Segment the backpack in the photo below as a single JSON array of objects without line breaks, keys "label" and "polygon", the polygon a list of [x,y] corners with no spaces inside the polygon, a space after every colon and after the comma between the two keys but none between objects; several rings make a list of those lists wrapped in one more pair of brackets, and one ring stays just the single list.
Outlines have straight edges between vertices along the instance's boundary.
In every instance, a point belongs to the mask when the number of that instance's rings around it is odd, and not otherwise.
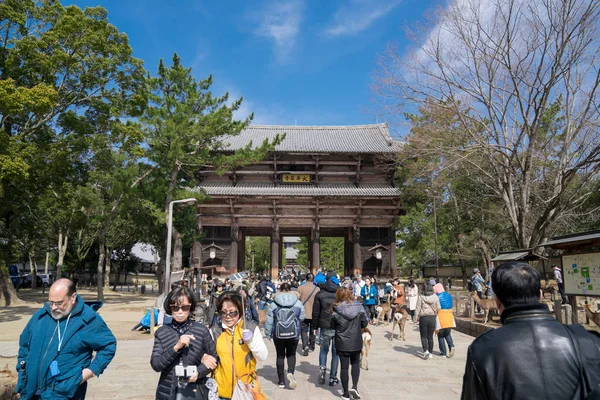
[{"label": "backpack", "polygon": [[299,318],[296,311],[294,307],[277,307],[274,313],[275,318],[274,331],[274,336],[278,339],[294,339],[298,337],[299,325]]},{"label": "backpack", "polygon": [[473,282],[473,276],[468,282],[467,288],[469,292],[471,292],[475,291],[475,286]]}]

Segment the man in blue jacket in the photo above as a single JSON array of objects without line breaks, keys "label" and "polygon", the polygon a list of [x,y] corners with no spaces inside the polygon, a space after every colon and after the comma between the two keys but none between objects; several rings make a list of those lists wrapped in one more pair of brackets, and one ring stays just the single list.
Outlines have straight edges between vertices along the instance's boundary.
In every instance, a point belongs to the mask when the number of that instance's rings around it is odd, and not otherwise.
[{"label": "man in blue jacket", "polygon": [[[33,400],[42,399],[64,400],[69,399],[85,399],[87,380],[102,373],[114,357],[116,350],[116,339],[101,317],[91,308],[85,304],[83,300],[76,292],[74,283],[68,279],[59,279],[50,288],[48,300],[44,307],[34,314],[20,336],[17,368],[18,376],[17,393],[21,393],[21,399]],[[97,355],[92,359],[94,350]]]}]

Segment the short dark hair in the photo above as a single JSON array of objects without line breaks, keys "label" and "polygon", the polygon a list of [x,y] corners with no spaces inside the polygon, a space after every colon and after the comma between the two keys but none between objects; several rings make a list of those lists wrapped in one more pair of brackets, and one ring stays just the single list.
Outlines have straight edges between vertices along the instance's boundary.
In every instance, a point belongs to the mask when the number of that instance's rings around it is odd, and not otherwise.
[{"label": "short dark hair", "polygon": [[309,281],[313,281],[314,279],[314,275],[310,272],[306,274],[306,280]]},{"label": "short dark hair", "polygon": [[191,290],[188,287],[182,286],[171,291],[167,296],[163,304],[164,310],[167,315],[171,315],[171,305],[176,305],[181,299],[185,297],[189,301],[190,305],[190,313],[194,313],[197,303]]},{"label": "short dark hair", "polygon": [[284,292],[286,291],[290,291],[291,289],[291,285],[289,283],[285,282],[280,285],[280,291]]},{"label": "short dark hair", "polygon": [[526,263],[520,262],[509,262],[501,265],[492,273],[492,288],[496,296],[505,308],[514,305],[538,304],[540,301],[540,289],[541,291],[540,276],[538,271]]},{"label": "short dark hair", "polygon": [[235,291],[226,291],[219,296],[217,300],[217,312],[221,312],[224,302],[227,301],[233,303],[238,310],[240,317],[243,317],[244,311],[242,305],[242,295]]},{"label": "short dark hair", "polygon": [[434,293],[433,290],[433,285],[432,285],[429,283],[425,283],[424,286],[422,294],[426,296],[432,295]]}]

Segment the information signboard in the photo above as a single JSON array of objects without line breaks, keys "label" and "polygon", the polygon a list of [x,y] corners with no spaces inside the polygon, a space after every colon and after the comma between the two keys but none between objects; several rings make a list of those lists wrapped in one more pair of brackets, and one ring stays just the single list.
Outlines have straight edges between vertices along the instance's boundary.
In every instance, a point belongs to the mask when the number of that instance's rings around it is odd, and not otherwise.
[{"label": "information signboard", "polygon": [[600,252],[595,252],[591,253],[562,255],[563,276],[564,286],[566,294],[586,296],[600,296]]}]

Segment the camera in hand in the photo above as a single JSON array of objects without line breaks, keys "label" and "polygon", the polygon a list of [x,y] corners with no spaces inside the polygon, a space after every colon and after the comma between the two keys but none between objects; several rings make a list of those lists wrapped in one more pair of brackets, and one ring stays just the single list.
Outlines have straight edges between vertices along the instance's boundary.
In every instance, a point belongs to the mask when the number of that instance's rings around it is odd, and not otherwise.
[{"label": "camera in hand", "polygon": [[182,378],[190,378],[197,374],[197,368],[195,365],[185,366],[181,365],[177,365],[175,368],[175,373],[177,377]]}]

